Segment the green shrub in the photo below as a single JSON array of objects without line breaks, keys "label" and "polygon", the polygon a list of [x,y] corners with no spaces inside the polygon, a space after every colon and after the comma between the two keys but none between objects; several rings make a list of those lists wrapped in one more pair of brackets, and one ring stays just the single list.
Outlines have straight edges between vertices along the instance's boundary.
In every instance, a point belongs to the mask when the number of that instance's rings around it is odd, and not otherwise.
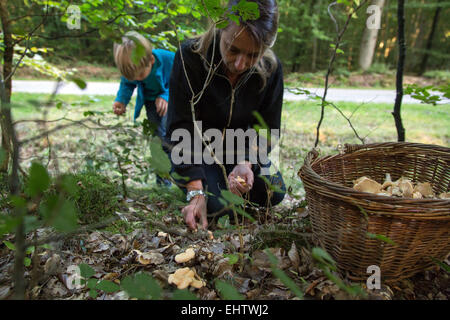
[{"label": "green shrub", "polygon": [[439,81],[443,81],[447,82],[450,81],[450,71],[448,70],[431,70],[424,73],[424,77],[431,78],[435,79]]}]

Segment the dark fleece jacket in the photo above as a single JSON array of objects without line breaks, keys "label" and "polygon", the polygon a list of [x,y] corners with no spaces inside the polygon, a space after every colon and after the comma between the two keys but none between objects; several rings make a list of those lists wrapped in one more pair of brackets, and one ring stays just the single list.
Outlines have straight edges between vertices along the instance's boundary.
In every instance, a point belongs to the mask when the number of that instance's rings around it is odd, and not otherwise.
[{"label": "dark fleece jacket", "polygon": [[[281,64],[277,57],[277,66],[267,80],[266,86],[262,88],[262,78],[252,69],[243,74],[234,88],[224,73],[219,48],[219,37],[216,35],[213,64],[217,68],[212,77],[211,81],[202,94],[195,106],[195,120],[201,122],[203,134],[206,130],[215,128],[221,132],[225,129],[241,129],[245,131],[260,123],[252,112],[257,111],[262,117],[268,129],[280,129],[283,95],[283,76]],[[190,132],[192,152],[194,152],[194,139],[199,136],[195,133],[190,102],[193,97],[192,90],[195,94],[194,101],[198,99],[208,75],[208,66],[213,54],[213,42],[209,48],[206,60],[192,50],[192,46],[195,40],[186,40],[182,45],[180,50],[176,51],[170,82],[170,93],[168,111],[166,141],[173,147],[181,141],[171,141],[173,132],[177,129],[185,129]],[[205,180],[205,173],[202,164],[194,164],[192,159],[190,163],[173,164],[174,172],[183,177],[188,177],[187,182],[199,179]],[[244,149],[236,144],[233,151],[237,154],[243,155],[241,159],[249,160],[250,141],[246,141]],[[223,161],[225,162],[227,153],[226,146],[226,137],[223,143]],[[197,139],[196,143],[200,144],[202,149],[201,140]],[[189,83],[186,78],[184,68],[187,72]],[[216,154],[220,154],[220,150],[215,149]],[[184,61],[184,67],[182,62],[181,55]]]}]

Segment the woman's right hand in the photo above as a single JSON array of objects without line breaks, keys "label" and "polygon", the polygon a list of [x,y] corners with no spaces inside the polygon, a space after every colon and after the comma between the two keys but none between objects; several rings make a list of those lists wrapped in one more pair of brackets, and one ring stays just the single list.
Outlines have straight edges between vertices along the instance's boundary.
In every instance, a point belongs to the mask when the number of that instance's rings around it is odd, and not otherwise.
[{"label": "woman's right hand", "polygon": [[122,102],[115,101],[113,104],[113,112],[117,115],[121,115],[126,112],[126,108],[125,104],[121,103]]},{"label": "woman's right hand", "polygon": [[189,228],[193,230],[197,230],[199,225],[202,229],[206,230],[208,226],[207,215],[207,209],[206,200],[203,195],[198,195],[191,200],[189,204],[183,208],[181,212],[184,216],[185,223],[187,224]]}]

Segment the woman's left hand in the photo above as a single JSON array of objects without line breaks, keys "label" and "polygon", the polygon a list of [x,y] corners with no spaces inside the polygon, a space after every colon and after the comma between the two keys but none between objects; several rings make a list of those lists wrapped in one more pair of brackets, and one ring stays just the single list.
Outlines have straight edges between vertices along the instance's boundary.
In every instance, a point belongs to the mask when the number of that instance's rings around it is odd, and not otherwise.
[{"label": "woman's left hand", "polygon": [[228,181],[231,192],[239,196],[241,196],[251,190],[253,186],[254,180],[254,174],[251,168],[251,164],[246,162],[246,163],[236,165],[228,177]]}]

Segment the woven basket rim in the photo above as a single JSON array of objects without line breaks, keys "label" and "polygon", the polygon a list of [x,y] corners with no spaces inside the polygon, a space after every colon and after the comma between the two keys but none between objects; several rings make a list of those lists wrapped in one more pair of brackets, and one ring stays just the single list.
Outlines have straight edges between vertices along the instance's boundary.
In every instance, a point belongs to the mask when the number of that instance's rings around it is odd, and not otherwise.
[{"label": "woven basket rim", "polygon": [[[317,150],[313,149],[308,153],[298,174],[306,185],[304,177],[308,177],[329,190],[334,192],[334,197],[344,201],[365,207],[372,203],[381,209],[380,205],[386,209],[400,209],[399,206],[410,213],[405,215],[414,215],[414,211],[419,207],[431,211],[427,214],[422,211],[416,213],[425,218],[429,213],[430,217],[435,217],[437,212],[444,215],[450,215],[450,200],[440,199],[426,199],[398,198],[373,194],[354,190],[354,189],[325,179],[312,169],[312,165],[325,161],[331,161],[363,152],[380,149],[396,147],[407,148],[418,148],[436,151],[450,156],[450,148],[439,146],[415,143],[397,142],[388,142],[384,143],[375,143],[364,145],[357,145],[345,144],[346,153],[319,157]],[[396,213],[389,212],[385,214],[391,215]],[[389,200],[391,204],[387,204],[385,200]],[[378,215],[382,213],[377,210]]]}]

